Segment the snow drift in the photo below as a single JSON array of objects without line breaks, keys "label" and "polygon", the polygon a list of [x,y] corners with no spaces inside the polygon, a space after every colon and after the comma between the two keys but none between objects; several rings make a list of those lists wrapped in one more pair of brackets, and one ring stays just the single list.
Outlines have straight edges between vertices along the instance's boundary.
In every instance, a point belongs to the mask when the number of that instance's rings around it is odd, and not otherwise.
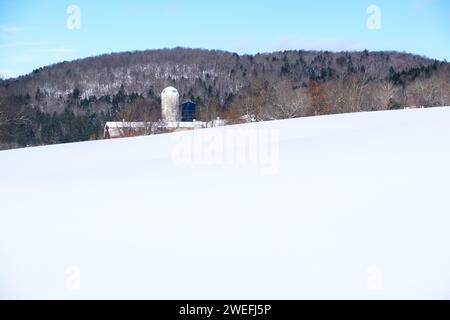
[{"label": "snow drift", "polygon": [[[450,298],[450,165],[450,108],[435,108],[329,116],[270,122],[138,138],[81,143],[0,152],[0,298],[77,299],[94,298],[181,299],[216,299],[389,298]],[[248,137],[230,145],[233,137]]]}]

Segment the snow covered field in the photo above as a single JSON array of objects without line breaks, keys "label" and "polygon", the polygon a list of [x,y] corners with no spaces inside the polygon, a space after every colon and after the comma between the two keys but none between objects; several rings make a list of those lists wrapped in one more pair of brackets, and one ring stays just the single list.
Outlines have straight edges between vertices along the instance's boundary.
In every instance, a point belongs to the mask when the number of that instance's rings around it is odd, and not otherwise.
[{"label": "snow covered field", "polygon": [[51,298],[66,299],[99,298],[183,299],[422,298],[450,298],[450,107],[367,113],[349,114],[261,123],[156,136],[52,146],[0,152],[0,298]]}]

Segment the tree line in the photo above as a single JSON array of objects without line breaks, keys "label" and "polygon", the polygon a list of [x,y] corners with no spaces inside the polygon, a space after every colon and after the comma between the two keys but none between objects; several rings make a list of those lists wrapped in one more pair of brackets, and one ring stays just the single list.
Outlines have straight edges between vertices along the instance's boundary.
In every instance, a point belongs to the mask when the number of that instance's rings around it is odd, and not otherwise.
[{"label": "tree line", "polygon": [[450,104],[450,67],[448,63],[408,54],[393,52],[343,52],[339,53],[304,51],[291,51],[241,56],[227,52],[187,49],[179,49],[120,53],[62,63],[36,70],[27,76],[0,81],[0,148],[6,148],[80,141],[101,138],[105,121],[157,121],[160,117],[160,93],[164,87],[171,85],[179,89],[182,99],[190,99],[198,103],[197,120],[208,121],[221,117],[232,121],[251,113],[259,121],[338,113],[395,109],[409,107],[432,107]]}]

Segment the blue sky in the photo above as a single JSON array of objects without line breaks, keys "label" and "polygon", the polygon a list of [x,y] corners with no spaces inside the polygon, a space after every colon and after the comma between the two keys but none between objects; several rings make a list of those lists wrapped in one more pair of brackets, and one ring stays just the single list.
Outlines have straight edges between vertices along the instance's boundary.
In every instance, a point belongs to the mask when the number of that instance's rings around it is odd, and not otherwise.
[{"label": "blue sky", "polygon": [[[450,60],[450,0],[347,0],[343,1],[327,0],[280,0],[268,2],[259,0],[214,0],[112,0],[108,1],[78,0],[0,0],[0,74],[4,77],[12,77],[28,73],[36,68],[55,63],[104,53],[174,47],[188,47],[226,50],[241,53],[252,53],[291,49],[311,49],[336,51],[347,50],[394,50],[410,52],[442,60]],[[377,5],[381,10],[381,30],[371,30],[367,28],[368,13],[367,8],[371,5]],[[70,15],[66,12],[69,5],[76,5],[81,9],[80,29],[67,29],[67,21]]]}]

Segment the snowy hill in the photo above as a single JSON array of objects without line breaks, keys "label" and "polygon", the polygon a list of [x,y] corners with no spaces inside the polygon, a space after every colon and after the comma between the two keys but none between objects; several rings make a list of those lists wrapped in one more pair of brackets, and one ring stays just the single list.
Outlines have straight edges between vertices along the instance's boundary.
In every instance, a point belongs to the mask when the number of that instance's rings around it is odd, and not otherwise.
[{"label": "snowy hill", "polygon": [[369,113],[362,113],[279,121],[139,138],[71,144],[0,152],[0,298],[31,298],[246,299],[359,298],[450,298],[450,165],[450,107]]}]

